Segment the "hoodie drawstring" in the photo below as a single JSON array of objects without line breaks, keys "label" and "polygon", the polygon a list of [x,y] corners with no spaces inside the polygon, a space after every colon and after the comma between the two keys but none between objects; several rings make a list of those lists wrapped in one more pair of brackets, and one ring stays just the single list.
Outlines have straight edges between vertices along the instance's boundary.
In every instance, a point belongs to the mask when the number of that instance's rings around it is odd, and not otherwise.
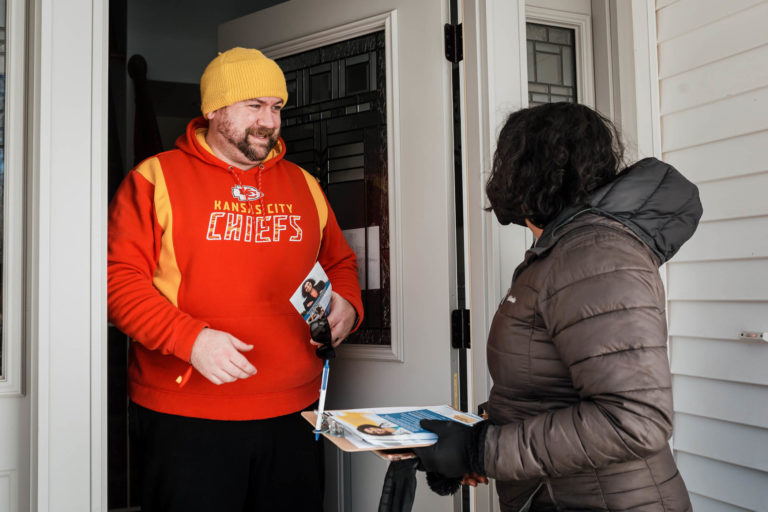
[{"label": "hoodie drawstring", "polygon": [[[259,203],[261,207],[262,216],[264,213],[264,193],[262,190],[262,172],[264,168],[263,164],[255,165],[257,179],[256,188],[259,194]],[[238,173],[233,166],[229,165],[227,170],[231,175],[242,193],[246,190]],[[256,220],[254,208],[251,206],[248,211],[251,221],[252,229],[256,229]]]}]

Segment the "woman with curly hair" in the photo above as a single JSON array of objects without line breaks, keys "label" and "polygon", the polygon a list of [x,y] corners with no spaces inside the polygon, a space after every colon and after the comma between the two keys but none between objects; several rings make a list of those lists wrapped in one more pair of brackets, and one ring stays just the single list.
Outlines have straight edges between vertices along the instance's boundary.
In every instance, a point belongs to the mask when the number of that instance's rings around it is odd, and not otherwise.
[{"label": "woman with curly hair", "polygon": [[501,131],[486,191],[491,209],[501,224],[527,225],[537,239],[516,270],[512,282],[495,315],[488,338],[487,360],[494,383],[487,405],[488,421],[471,428],[451,422],[424,421],[422,426],[440,434],[437,444],[417,451],[433,489],[443,493],[455,491],[462,476],[473,483],[495,478],[502,511],[640,510],[677,512],[691,510],[688,495],[668,444],[672,431],[673,406],[668,358],[664,291],[658,270],[696,230],[702,211],[697,188],[669,165],[650,157],[622,170],[623,150],[613,125],[587,106],[559,102],[522,110],[511,114]]},{"label": "woman with curly hair", "polygon": [[303,304],[305,310],[305,314],[307,314],[314,304],[320,295],[320,294],[325,288],[326,283],[323,281],[316,282],[312,277],[305,280],[302,286],[301,293],[304,299]]}]

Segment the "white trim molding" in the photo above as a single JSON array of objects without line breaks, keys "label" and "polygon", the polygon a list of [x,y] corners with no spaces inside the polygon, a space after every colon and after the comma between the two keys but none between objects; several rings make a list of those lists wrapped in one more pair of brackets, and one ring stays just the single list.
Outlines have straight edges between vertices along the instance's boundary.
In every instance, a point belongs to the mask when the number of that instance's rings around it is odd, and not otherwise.
[{"label": "white trim molding", "polygon": [[391,345],[387,346],[344,344],[338,349],[339,358],[403,362],[405,349],[404,344],[404,335],[402,284],[402,260],[401,191],[399,133],[399,94],[394,84],[399,83],[397,58],[398,52],[397,19],[397,10],[391,11],[292,40],[263,48],[261,52],[273,59],[277,59],[333,44],[382,30],[385,32],[385,43],[387,146],[390,242],[390,299],[391,321]]},{"label": "white trim molding", "polygon": [[657,40],[656,15],[655,7],[653,2],[633,2],[634,16],[634,29],[636,45],[641,46],[635,62],[636,78],[638,85],[637,97],[638,111],[643,113],[637,121],[643,125],[638,128],[638,133],[644,133],[638,147],[642,151],[641,156],[653,156],[660,159],[662,155],[661,146],[661,127]]},{"label": "white trim molding", "polygon": [[[487,205],[485,186],[490,170],[498,132],[510,113],[527,106],[526,15],[525,0],[466,0],[463,5],[464,43],[464,133],[463,148],[466,202],[465,231],[468,239],[467,250],[468,277],[467,300],[470,313],[472,348],[469,352],[470,368],[470,410],[488,399],[492,383],[488,369],[486,355],[487,336],[499,299],[509,283],[508,278],[525,251],[524,229],[517,227],[501,227],[492,213],[482,210]],[[479,486],[471,491],[473,510],[484,511],[498,510],[498,501],[493,480],[489,486]]]},{"label": "white trim molding", "polygon": [[526,6],[526,22],[537,23],[571,29],[575,31],[575,50],[577,78],[577,102],[595,108],[595,95],[592,32],[592,25],[591,16],[583,14],[533,6]]},{"label": "white trim molding", "polygon": [[107,390],[108,386],[107,329],[107,253],[108,157],[108,139],[109,125],[108,121],[109,15],[108,3],[91,0],[92,24],[91,122],[90,171],[91,180],[90,215],[90,359],[91,413],[90,418],[91,462],[91,509],[107,511],[108,507],[108,449]]},{"label": "white trim molding", "polygon": [[24,294],[24,281],[25,267],[24,263],[25,195],[24,179],[27,174],[24,155],[25,147],[26,63],[26,23],[25,2],[21,0],[7,0],[5,73],[6,77],[5,103],[6,107],[4,131],[5,135],[3,204],[2,291],[2,366],[0,370],[0,396],[20,396],[24,394],[25,372]]},{"label": "white trim molding", "polygon": [[626,161],[631,162],[647,156],[661,157],[658,75],[656,43],[655,12],[653,2],[610,2],[612,70],[614,97],[614,122],[619,126],[627,148]]},{"label": "white trim molding", "polygon": [[29,122],[29,178],[28,325],[30,352],[31,510],[103,510],[107,510],[106,465],[106,308],[107,122],[107,43],[108,9],[101,0],[35,0],[30,2],[32,25],[31,32]]}]

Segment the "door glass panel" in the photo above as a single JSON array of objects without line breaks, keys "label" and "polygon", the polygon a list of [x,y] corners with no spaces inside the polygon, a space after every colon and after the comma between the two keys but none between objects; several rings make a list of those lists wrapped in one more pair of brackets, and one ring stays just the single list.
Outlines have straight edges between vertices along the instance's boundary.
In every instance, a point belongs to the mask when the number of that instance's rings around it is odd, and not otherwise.
[{"label": "door glass panel", "polygon": [[[0,230],[2,230],[2,236],[0,236],[0,277],[6,270],[3,265],[4,256],[4,249],[3,244],[5,229],[5,209],[4,205],[5,171],[5,139],[4,134],[5,126],[6,96],[6,0],[0,0]],[[2,313],[4,310],[3,304],[5,303],[2,288],[0,284],[0,379],[4,374],[3,345],[4,347]],[[6,282],[3,278],[1,282]]]},{"label": "door glass panel", "polygon": [[562,76],[562,60],[559,54],[560,53],[554,54],[544,51],[540,51],[536,53],[535,64],[537,81],[548,84],[558,84],[563,83]]},{"label": "door glass panel", "polygon": [[552,27],[547,28],[549,36],[548,40],[555,43],[566,45],[572,45],[573,36],[573,31],[568,29]]},{"label": "door glass panel", "polygon": [[530,23],[526,24],[527,39],[530,41],[547,41],[547,27],[543,25],[536,24]]},{"label": "door glass panel", "polygon": [[527,23],[527,64],[529,84],[529,106],[562,101],[567,102],[575,102],[577,97],[575,70],[576,70],[575,53],[575,31],[571,29],[532,23]]},{"label": "door glass panel", "polygon": [[276,60],[284,72],[289,85],[290,97],[283,111],[282,135],[287,147],[286,158],[313,174],[321,184],[347,240],[357,255],[365,318],[361,328],[344,343],[383,345],[391,345],[390,323],[389,220],[387,152],[385,45],[385,32],[381,31]]}]

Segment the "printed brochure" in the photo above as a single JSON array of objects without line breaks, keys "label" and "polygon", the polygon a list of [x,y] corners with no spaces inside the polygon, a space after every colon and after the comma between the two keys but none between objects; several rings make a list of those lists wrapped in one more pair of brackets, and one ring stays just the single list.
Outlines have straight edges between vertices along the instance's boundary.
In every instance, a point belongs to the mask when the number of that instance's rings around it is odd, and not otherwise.
[{"label": "printed brochure", "polygon": [[469,426],[484,420],[473,414],[459,411],[448,405],[413,407],[397,407],[325,411],[325,415],[329,421],[343,428],[344,437],[360,449],[391,449],[427,446],[437,441],[437,435],[420,427],[419,423],[421,419],[431,419],[456,421]]},{"label": "printed brochure", "polygon": [[292,304],[308,324],[320,317],[329,313],[332,288],[327,276],[319,262],[317,262],[290,298]]}]

